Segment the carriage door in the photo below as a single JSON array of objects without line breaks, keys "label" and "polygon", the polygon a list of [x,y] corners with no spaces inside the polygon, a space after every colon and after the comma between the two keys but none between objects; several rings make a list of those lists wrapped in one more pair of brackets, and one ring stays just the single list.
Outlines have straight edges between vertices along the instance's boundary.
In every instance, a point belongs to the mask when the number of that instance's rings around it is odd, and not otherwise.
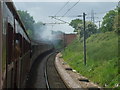
[{"label": "carriage door", "polygon": [[6,71],[7,69],[6,73],[7,77],[6,76],[7,84],[7,88],[11,88],[13,84],[12,80],[13,82],[13,41],[14,39],[13,34],[14,36],[13,32],[13,28],[11,24],[9,22],[7,25],[7,42],[6,40],[7,48],[7,56],[6,54],[7,58],[6,62],[7,66],[6,64]]}]

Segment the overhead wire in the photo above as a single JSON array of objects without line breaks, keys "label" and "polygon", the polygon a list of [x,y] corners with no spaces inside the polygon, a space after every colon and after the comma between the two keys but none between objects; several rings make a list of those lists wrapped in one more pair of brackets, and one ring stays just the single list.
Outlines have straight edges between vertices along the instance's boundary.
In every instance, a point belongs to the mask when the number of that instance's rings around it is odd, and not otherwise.
[{"label": "overhead wire", "polygon": [[78,4],[80,0],[78,0],[72,7],[67,10],[67,12],[65,12],[65,14],[61,17],[63,17],[73,8]]},{"label": "overhead wire", "polygon": [[66,7],[64,6],[68,6],[66,5],[71,1],[69,0],[69,1],[65,3],[63,7],[53,16],[55,16],[62,10]]},{"label": "overhead wire", "polygon": [[[63,17],[73,8],[81,1],[79,0],[75,3],[75,4],[66,11],[59,20]],[[63,21],[63,20],[62,19],[62,21]]]},{"label": "overhead wire", "polygon": [[[56,15],[52,17],[61,17],[60,18],[56,20],[59,20],[64,17],[65,17],[66,14],[73,8],[81,1],[79,0],[71,7],[61,16],[57,16],[58,13],[65,8],[65,6],[71,1],[69,0],[59,11],[55,14]],[[106,12],[102,13],[104,12],[100,13],[94,13],[97,14],[104,14]],[[75,16],[70,16],[73,17],[77,17]],[[55,19],[57,18],[53,18]],[[63,21],[62,19],[61,21]],[[98,18],[98,17],[97,16],[97,18]]]},{"label": "overhead wire", "polygon": [[[67,0],[69,1],[67,2],[63,5],[61,9],[59,9],[59,11],[53,16],[56,17],[56,15],[60,12],[67,6],[70,1],[71,0]],[[52,30],[54,26],[53,24],[52,28]],[[55,19],[55,18],[54,17],[54,19]],[[62,21],[62,20],[61,19],[61,21]],[[55,21],[55,23],[56,23],[56,22]],[[64,21],[64,23],[65,23],[65,22]]]},{"label": "overhead wire", "polygon": [[[76,3],[65,12],[60,19],[58,19],[56,20],[59,20],[63,17],[73,8],[78,4],[80,0],[78,0]],[[52,17],[55,19],[56,19],[55,17],[56,15]],[[67,2],[65,5],[68,4]],[[62,19],[61,21],[63,21]],[[68,2],[69,2],[69,1],[68,0]],[[62,9],[63,9],[63,8],[62,7]]]},{"label": "overhead wire", "polygon": [[[65,8],[65,7],[70,1],[70,0],[66,3],[65,4],[55,15],[55,16],[52,17],[55,19],[66,23],[66,21],[62,20],[61,19],[63,17],[73,8],[81,1],[79,0],[71,7],[66,11],[60,19],[59,19],[55,18],[58,13]],[[68,23],[68,22],[67,21],[67,23]]]}]

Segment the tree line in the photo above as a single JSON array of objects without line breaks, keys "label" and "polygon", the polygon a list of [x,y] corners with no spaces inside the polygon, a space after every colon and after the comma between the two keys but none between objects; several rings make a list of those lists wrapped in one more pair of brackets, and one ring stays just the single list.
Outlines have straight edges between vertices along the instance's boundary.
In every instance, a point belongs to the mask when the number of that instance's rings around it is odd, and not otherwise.
[{"label": "tree line", "polygon": [[[106,14],[103,18],[103,21],[101,26],[98,30],[97,25],[90,21],[86,21],[86,38],[90,37],[92,34],[98,33],[102,33],[109,32],[113,31],[117,33],[120,33],[120,6],[118,6],[113,10],[111,10],[108,12]],[[73,31],[78,33],[79,36],[80,34],[80,38],[83,37],[83,20],[79,19],[74,19],[76,20],[72,20],[70,24],[70,27],[71,25],[74,29],[75,30]]]},{"label": "tree line", "polygon": [[27,34],[28,34],[31,39],[34,39],[35,32],[33,32],[37,29],[42,30],[40,28],[42,27],[43,23],[41,22],[35,22],[34,18],[32,18],[34,17],[30,15],[28,11],[26,11],[18,10],[18,13],[26,29]]}]

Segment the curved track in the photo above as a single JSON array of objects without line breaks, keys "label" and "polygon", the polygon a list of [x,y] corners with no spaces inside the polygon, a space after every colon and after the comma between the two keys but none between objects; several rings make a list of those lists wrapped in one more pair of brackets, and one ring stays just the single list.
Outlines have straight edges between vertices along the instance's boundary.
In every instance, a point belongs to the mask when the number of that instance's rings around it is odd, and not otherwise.
[{"label": "curved track", "polygon": [[56,54],[57,53],[50,52],[46,52],[39,56],[33,65],[30,73],[26,82],[26,87],[24,88],[45,88],[49,90],[49,89],[58,88],[67,89],[66,85],[64,83],[60,77],[55,67],[54,62]]},{"label": "curved track", "polygon": [[56,53],[54,53],[50,55],[47,61],[46,65],[46,69],[47,81],[48,89],[49,89],[53,88],[51,89],[56,88],[60,88],[65,89],[66,88],[67,89],[66,85],[64,83],[60,77],[55,67],[54,61],[55,59]]}]

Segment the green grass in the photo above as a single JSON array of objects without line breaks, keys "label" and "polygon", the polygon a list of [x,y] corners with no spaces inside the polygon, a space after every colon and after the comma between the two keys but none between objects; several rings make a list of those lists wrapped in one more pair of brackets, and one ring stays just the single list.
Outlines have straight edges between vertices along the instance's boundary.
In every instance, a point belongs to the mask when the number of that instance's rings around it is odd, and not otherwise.
[{"label": "green grass", "polygon": [[117,84],[120,84],[119,79],[120,81],[120,74],[118,74],[118,35],[113,32],[107,32],[105,33],[97,34],[93,35],[87,39],[87,65],[85,66],[83,62],[83,43],[77,40],[77,39],[71,44],[67,47],[63,53],[63,57],[65,61],[69,63],[71,67],[78,71],[81,74],[87,77],[92,81],[98,84],[103,87],[104,86],[108,88],[111,88],[116,87]]}]

